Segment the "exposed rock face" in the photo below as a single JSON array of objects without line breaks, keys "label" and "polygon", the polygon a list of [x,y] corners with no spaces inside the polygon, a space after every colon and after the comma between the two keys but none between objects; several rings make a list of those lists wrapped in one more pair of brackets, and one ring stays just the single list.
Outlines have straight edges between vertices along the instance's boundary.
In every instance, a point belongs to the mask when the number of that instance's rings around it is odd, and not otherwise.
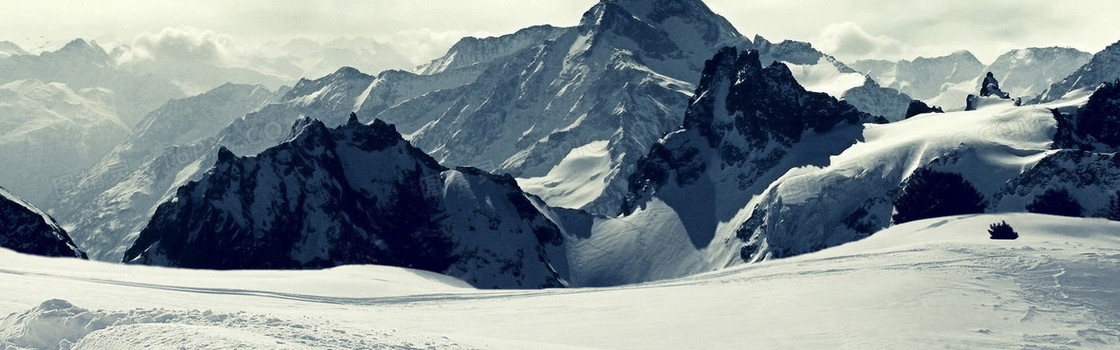
[{"label": "exposed rock face", "polygon": [[1055,117],[1058,121],[1058,130],[1054,137],[1055,147],[1077,149],[1086,151],[1113,152],[1120,150],[1120,79],[1114,82],[1102,84],[1090,97],[1087,103],[1072,113],[1064,113],[1054,110]]},{"label": "exposed rock face", "polygon": [[14,250],[21,253],[53,257],[72,257],[86,259],[86,254],[79,249],[63,229],[57,225],[54,220],[44,213],[0,188],[0,247]]},{"label": "exposed rock face", "polygon": [[993,96],[1006,99],[1010,98],[1009,94],[1004,92],[1000,89],[998,80],[994,77],[992,72],[987,72],[987,73],[981,84],[980,95],[982,97]]},{"label": "exposed rock face", "polygon": [[[872,121],[873,117],[826,94],[807,91],[799,85],[785,65],[777,63],[765,68],[760,66],[758,52],[725,48],[708,61],[700,84],[686,114],[683,128],[669,135],[653,146],[649,154],[638,163],[638,171],[630,177],[630,194],[624,211],[633,212],[652,205],[664,205],[678,214],[694,246],[705,247],[711,242],[720,223],[729,221],[747,205],[752,196],[757,194],[788,169],[820,161],[822,155],[839,151],[855,142],[859,123]],[[805,155],[798,145],[807,134],[816,139],[823,132],[831,137],[811,147],[815,155]],[[828,133],[839,126],[847,126],[844,132]]]},{"label": "exposed rock face", "polygon": [[178,267],[216,269],[276,269],[320,268],[348,264],[382,264],[417,268],[449,274],[484,288],[561,287],[560,276],[552,264],[565,268],[562,250],[563,238],[557,226],[544,216],[510,177],[495,176],[471,168],[447,169],[400,137],[394,127],[378,120],[363,126],[353,114],[349,122],[332,130],[317,120],[301,120],[291,140],[251,157],[239,157],[224,148],[219,151],[216,164],[201,180],[182,186],[175,197],[161,206],[124,257],[125,262]]}]

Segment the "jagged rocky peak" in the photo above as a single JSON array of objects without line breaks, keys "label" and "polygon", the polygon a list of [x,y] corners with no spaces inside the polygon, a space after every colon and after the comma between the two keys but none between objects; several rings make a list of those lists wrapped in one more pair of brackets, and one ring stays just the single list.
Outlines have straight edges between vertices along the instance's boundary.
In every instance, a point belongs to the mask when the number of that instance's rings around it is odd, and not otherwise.
[{"label": "jagged rocky peak", "polygon": [[44,52],[43,56],[64,56],[69,58],[80,59],[103,66],[107,66],[111,64],[112,58],[99,44],[79,38],[71,41],[61,48],[53,52]]},{"label": "jagged rocky peak", "polygon": [[237,156],[223,147],[218,150],[216,165],[201,178],[178,189],[173,199],[162,204],[122,260],[140,264],[213,269],[274,269],[321,268],[347,264],[380,264],[424,269],[454,275],[482,288],[561,286],[563,280],[553,267],[549,253],[561,256],[563,239],[558,227],[537,210],[512,178],[495,176],[470,168],[447,169],[403,139],[394,126],[378,119],[364,125],[353,112],[344,124],[331,129],[317,119],[302,118],[293,125],[293,138],[254,156]]},{"label": "jagged rocky peak", "polygon": [[720,50],[706,65],[701,81],[686,113],[684,127],[696,129],[709,140],[710,145],[716,146],[730,131],[743,136],[755,146],[771,139],[786,145],[799,141],[802,133],[807,130],[820,132],[827,131],[840,122],[855,123],[872,119],[845,102],[836,100],[826,94],[807,91],[799,84],[787,66],[776,62],[765,68],[761,66],[760,56],[757,50],[740,51],[735,48],[728,47]]},{"label": "jagged rocky peak", "polygon": [[[695,81],[695,72],[701,68],[705,58],[710,57],[713,48],[725,46],[747,46],[752,45],[726,19],[711,10],[699,0],[625,0],[609,1],[603,0],[584,14],[579,27],[580,34],[589,37],[590,52],[595,52],[596,45],[631,51],[657,72],[685,81]],[[619,36],[626,40],[616,40]]]},{"label": "jagged rocky peak", "polygon": [[720,50],[706,65],[699,85],[689,104],[681,130],[670,134],[652,147],[648,155],[638,162],[637,170],[629,179],[629,194],[622,211],[629,212],[673,178],[676,187],[686,187],[705,176],[716,177],[711,181],[733,183],[732,190],[747,191],[761,177],[779,164],[789,149],[808,132],[824,133],[842,123],[855,124],[872,121],[874,117],[824,93],[806,91],[783,63],[776,62],[764,68],[760,65],[760,53],[755,50],[742,51],[729,47]]},{"label": "jagged rocky peak", "polygon": [[53,257],[70,257],[86,259],[86,254],[77,247],[67,233],[48,215],[8,192],[0,186],[0,247],[10,249],[21,253]]}]

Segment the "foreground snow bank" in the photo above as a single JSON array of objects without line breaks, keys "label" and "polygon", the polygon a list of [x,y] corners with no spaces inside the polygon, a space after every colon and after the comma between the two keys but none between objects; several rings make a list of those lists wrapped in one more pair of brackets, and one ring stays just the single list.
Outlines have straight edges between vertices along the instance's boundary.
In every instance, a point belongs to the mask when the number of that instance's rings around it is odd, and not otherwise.
[{"label": "foreground snow bank", "polygon": [[[475,290],[417,271],[364,265],[320,271],[190,271],[44,258],[0,251],[0,315],[12,314],[0,320],[0,347],[34,348],[113,349],[149,347],[224,348],[383,348],[484,349],[598,348],[602,349],[759,348],[1120,348],[1120,222],[1026,214],[964,216],[921,220],[893,227],[859,241],[795,257],[764,262],[677,280],[612,288],[509,291]],[[990,241],[987,225],[1006,220],[1021,236],[1015,241]]]}]

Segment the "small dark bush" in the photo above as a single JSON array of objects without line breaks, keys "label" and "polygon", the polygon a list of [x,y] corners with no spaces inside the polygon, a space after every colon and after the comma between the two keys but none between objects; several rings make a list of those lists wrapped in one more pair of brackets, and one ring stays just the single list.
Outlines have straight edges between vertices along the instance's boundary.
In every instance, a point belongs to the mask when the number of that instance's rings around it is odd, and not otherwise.
[{"label": "small dark bush", "polygon": [[1001,223],[996,223],[991,225],[988,231],[991,239],[998,240],[1013,240],[1019,237],[1018,233],[1014,231],[1012,227],[1004,221],[1001,221]]},{"label": "small dark bush", "polygon": [[1026,207],[1027,211],[1034,213],[1074,217],[1080,217],[1084,209],[1073,196],[1065,188],[1059,189],[1052,188],[1047,190],[1042,194],[1038,196],[1030,203]]}]

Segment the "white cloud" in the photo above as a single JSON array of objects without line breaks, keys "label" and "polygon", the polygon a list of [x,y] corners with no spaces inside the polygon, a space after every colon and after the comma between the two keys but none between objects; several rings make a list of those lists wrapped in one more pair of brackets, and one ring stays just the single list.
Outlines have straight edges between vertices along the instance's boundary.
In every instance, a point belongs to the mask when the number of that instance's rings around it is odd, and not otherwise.
[{"label": "white cloud", "polygon": [[854,22],[843,22],[828,25],[822,30],[814,44],[823,51],[844,60],[851,61],[868,58],[896,58],[908,51],[905,45],[899,41],[885,35],[872,35]]},{"label": "white cloud", "polygon": [[239,58],[231,37],[206,30],[189,27],[165,28],[157,33],[145,32],[138,35],[128,44],[120,48],[124,51],[118,56],[118,63],[123,65],[140,64],[147,61],[166,60],[186,61],[200,63],[205,63],[221,67],[233,65]]}]

